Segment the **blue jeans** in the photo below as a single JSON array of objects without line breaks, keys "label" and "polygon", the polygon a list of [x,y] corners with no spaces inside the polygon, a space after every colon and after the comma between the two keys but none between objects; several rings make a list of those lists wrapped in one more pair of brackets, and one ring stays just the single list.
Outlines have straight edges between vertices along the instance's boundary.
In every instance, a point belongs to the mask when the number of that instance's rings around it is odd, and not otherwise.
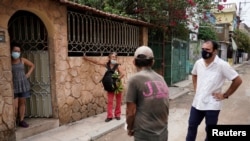
[{"label": "blue jeans", "polygon": [[[198,126],[199,126],[205,116],[206,130],[206,134],[208,131],[208,125],[216,125],[218,121],[218,118],[220,110],[197,110],[196,108],[192,107],[191,106],[189,121],[188,129],[186,139],[186,141],[195,141],[197,133]],[[207,135],[205,140],[206,141],[207,141]]]}]

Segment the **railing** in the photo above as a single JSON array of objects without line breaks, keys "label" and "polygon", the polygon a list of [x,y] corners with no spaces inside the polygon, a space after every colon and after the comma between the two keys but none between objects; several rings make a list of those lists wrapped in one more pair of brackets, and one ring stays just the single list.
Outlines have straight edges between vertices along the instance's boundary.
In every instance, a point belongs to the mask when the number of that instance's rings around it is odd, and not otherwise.
[{"label": "railing", "polygon": [[121,56],[131,56],[139,45],[139,27],[121,22],[113,21],[106,18],[97,17],[90,15],[82,13],[72,11],[68,11],[68,52],[69,56],[79,56],[83,54],[95,56],[101,56],[109,54],[111,52],[117,52]]}]

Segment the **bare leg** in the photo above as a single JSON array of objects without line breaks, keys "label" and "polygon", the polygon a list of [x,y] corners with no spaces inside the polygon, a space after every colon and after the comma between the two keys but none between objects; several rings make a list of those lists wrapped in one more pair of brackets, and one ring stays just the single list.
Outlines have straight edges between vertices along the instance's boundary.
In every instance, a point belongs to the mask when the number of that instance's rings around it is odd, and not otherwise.
[{"label": "bare leg", "polygon": [[19,98],[15,98],[14,100],[15,112],[15,118],[18,123],[19,118],[18,120],[18,104]]},{"label": "bare leg", "polygon": [[20,121],[23,121],[24,119],[25,112],[26,102],[26,98],[19,98],[19,111]]}]

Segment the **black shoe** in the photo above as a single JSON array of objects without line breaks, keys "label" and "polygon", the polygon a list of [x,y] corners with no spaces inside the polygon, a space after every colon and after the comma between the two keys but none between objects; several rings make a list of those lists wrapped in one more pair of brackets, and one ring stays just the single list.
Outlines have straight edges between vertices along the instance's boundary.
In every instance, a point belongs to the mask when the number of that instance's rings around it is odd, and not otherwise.
[{"label": "black shoe", "polygon": [[118,117],[114,117],[117,119],[115,120],[120,120],[122,118]]},{"label": "black shoe", "polygon": [[28,128],[30,126],[24,121],[20,121],[19,124],[19,126],[24,128]]},{"label": "black shoe", "polygon": [[105,122],[108,122],[112,120],[112,118],[109,118],[105,119]]}]

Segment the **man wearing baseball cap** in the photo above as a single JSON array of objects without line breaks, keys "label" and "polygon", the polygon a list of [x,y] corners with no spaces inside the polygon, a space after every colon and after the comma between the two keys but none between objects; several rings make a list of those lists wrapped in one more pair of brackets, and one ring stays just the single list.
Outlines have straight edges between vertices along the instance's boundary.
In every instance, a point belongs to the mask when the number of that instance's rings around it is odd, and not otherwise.
[{"label": "man wearing baseball cap", "polygon": [[126,111],[126,119],[128,135],[133,136],[135,141],[168,141],[168,126],[169,104],[169,90],[167,85],[163,77],[155,72],[152,68],[154,61],[154,57],[153,52],[150,47],[144,46],[140,46],[142,47],[137,48],[134,54],[134,60],[133,62],[137,69],[137,71],[134,75],[129,78],[128,83],[128,87],[126,97],[127,108]]}]

